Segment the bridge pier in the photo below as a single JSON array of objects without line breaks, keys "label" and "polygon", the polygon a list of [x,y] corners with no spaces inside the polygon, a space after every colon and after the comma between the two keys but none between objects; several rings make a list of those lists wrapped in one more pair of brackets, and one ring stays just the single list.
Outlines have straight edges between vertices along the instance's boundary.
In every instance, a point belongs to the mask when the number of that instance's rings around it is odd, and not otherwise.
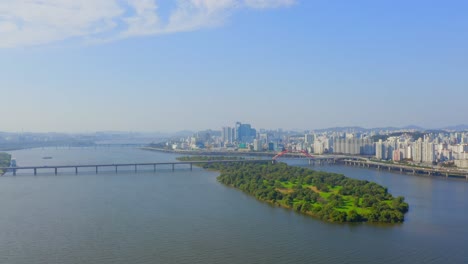
[{"label": "bridge pier", "polygon": [[172,164],[172,171],[176,170],[175,169],[175,164]]},{"label": "bridge pier", "polygon": [[37,168],[34,168],[34,175],[37,175]]},{"label": "bridge pier", "polygon": [[154,164],[154,172],[156,172],[156,164]]},{"label": "bridge pier", "polygon": [[117,175],[118,171],[118,166],[115,166],[115,172]]},{"label": "bridge pier", "polygon": [[78,167],[75,167],[75,174],[78,174]]},{"label": "bridge pier", "polygon": [[134,167],[134,171],[136,174],[137,170],[137,165],[135,163]]},{"label": "bridge pier", "polygon": [[13,169],[13,176],[16,176],[16,169]]},{"label": "bridge pier", "polygon": [[59,174],[58,173],[58,170],[55,166],[54,170],[55,168],[55,175]]},{"label": "bridge pier", "polygon": [[98,166],[95,167],[96,171],[96,174],[98,174]]},{"label": "bridge pier", "polygon": [[190,170],[193,171],[193,163],[190,163]]}]

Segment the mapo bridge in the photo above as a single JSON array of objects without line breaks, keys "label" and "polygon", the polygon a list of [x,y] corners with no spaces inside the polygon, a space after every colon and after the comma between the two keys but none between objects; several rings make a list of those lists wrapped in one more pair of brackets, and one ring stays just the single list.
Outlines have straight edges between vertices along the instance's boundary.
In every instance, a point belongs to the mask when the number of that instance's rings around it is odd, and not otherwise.
[{"label": "mapo bridge", "polygon": [[[136,173],[138,169],[147,168],[152,168],[153,171],[156,172],[157,168],[163,166],[171,168],[173,172],[176,168],[190,168],[190,170],[193,170],[193,165],[204,164],[221,163],[225,164],[230,163],[270,163],[272,159],[245,159],[243,160],[221,160],[199,161],[191,161],[169,162],[145,163],[130,163],[108,164],[73,165],[42,166],[28,166],[6,167],[0,167],[4,172],[12,172],[15,176],[17,173],[17,171],[32,171],[36,176],[39,170],[53,171],[56,176],[59,172],[59,169],[74,169],[75,174],[78,174],[79,169],[88,169],[90,168],[94,170],[97,175],[101,168],[114,168],[116,173],[118,172],[119,168],[125,167],[126,168],[132,168]],[[89,170],[85,171],[89,173]]]}]

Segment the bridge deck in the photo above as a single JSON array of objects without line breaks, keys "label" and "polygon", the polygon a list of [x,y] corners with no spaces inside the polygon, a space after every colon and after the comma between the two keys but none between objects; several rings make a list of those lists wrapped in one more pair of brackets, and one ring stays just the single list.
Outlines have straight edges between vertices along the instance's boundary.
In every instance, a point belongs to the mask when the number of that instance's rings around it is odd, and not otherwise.
[{"label": "bridge deck", "polygon": [[0,167],[0,170],[6,171],[9,170],[17,170],[52,169],[75,168],[79,168],[114,167],[137,166],[144,166],[167,165],[188,165],[208,163],[233,163],[237,162],[252,163],[258,163],[271,162],[271,159],[259,159],[257,160],[223,160],[201,161],[189,161],[171,162],[137,163],[123,163],[103,164],[69,165],[59,165],[37,166],[28,166],[6,167]]}]

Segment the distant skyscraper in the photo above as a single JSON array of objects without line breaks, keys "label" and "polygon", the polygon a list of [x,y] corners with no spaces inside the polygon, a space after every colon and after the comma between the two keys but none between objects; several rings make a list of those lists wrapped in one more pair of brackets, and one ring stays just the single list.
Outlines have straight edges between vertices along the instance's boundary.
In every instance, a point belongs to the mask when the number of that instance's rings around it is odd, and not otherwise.
[{"label": "distant skyscraper", "polygon": [[305,143],[306,143],[310,144],[314,142],[314,135],[310,134],[305,134],[304,139]]},{"label": "distant skyscraper", "polygon": [[253,141],[253,145],[254,151],[262,151],[263,149],[263,145],[261,141],[262,140],[254,139]]},{"label": "distant skyscraper", "polygon": [[249,143],[253,142],[253,139],[256,138],[256,130],[252,128],[250,124],[243,124],[239,122],[237,122],[235,128],[235,141],[245,143]]},{"label": "distant skyscraper", "polygon": [[233,143],[234,139],[234,133],[235,129],[231,127],[223,127],[222,130],[222,139],[225,144],[228,144]]}]

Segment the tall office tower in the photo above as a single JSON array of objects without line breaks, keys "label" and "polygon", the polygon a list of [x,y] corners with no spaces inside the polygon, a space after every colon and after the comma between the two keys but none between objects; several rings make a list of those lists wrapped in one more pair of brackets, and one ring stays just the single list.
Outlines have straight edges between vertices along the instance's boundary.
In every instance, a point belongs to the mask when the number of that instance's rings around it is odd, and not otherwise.
[{"label": "tall office tower", "polygon": [[233,132],[234,131],[233,128],[229,127],[223,127],[222,130],[222,139],[225,144],[230,143],[232,143],[234,141]]},{"label": "tall office tower", "polygon": [[240,137],[239,133],[241,124],[240,122],[236,122],[234,129],[235,129],[234,132],[235,132],[234,135],[234,140],[236,141],[240,141]]},{"label": "tall office tower", "polygon": [[249,143],[253,142],[253,139],[256,138],[256,130],[252,128],[250,124],[243,124],[239,122],[236,122],[235,129],[235,141],[245,143]]}]

